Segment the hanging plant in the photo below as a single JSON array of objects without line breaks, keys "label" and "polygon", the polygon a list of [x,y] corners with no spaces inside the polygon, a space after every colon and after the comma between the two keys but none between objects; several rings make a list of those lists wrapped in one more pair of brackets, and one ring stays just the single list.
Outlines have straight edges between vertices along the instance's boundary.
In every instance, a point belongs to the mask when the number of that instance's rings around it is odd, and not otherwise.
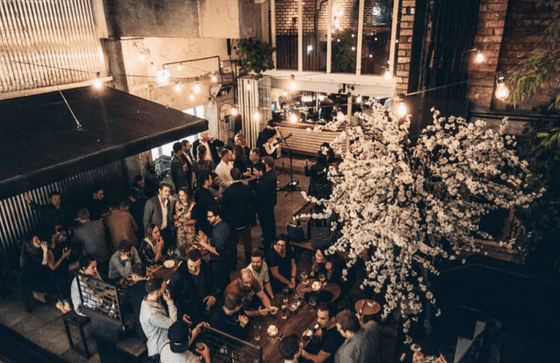
[{"label": "hanging plant", "polygon": [[246,71],[257,73],[256,78],[259,79],[263,77],[262,73],[268,70],[274,70],[273,53],[276,49],[269,44],[262,42],[257,38],[244,38],[239,40],[234,49],[239,57],[239,59],[234,60],[234,63]]}]

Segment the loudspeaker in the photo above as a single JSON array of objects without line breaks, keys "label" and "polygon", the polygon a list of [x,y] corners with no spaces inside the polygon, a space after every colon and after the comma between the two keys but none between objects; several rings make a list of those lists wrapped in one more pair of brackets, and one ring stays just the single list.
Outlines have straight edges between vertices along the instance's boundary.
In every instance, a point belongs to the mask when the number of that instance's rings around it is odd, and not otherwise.
[{"label": "loudspeaker", "polygon": [[241,131],[242,125],[241,115],[231,116],[233,115],[229,115],[227,116],[226,117],[226,122],[229,122],[229,130],[235,132]]}]

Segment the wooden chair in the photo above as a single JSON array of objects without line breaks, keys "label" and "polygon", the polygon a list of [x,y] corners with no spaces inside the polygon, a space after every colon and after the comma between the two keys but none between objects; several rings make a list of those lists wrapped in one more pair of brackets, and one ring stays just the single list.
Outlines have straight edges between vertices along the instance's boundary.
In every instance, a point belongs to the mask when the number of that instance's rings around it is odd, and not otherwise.
[{"label": "wooden chair", "polygon": [[82,353],[75,349],[71,333],[70,332],[69,325],[76,326],[79,330],[80,334],[84,347],[85,357],[89,359],[91,355],[89,351],[87,342],[83,327],[90,323],[91,319],[86,316],[82,316],[78,315],[75,311],[71,311],[64,315],[63,319],[65,330],[69,344],[71,348],[77,351],[81,354]]}]

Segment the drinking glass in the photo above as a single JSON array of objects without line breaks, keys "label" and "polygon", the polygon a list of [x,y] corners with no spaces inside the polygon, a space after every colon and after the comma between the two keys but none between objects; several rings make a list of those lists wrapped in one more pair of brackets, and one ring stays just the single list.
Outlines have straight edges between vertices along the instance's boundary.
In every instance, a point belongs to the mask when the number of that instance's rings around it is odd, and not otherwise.
[{"label": "drinking glass", "polygon": [[323,288],[326,284],[326,278],[325,274],[322,273],[318,275],[319,280],[321,283],[321,284]]},{"label": "drinking glass", "polygon": [[255,331],[255,335],[254,338],[255,342],[259,342],[261,338],[261,325],[259,324],[255,324],[254,327]]},{"label": "drinking glass", "polygon": [[309,284],[309,278],[308,280],[309,274],[305,271],[301,273],[302,281],[305,287],[306,287],[306,289]]},{"label": "drinking glass", "polygon": [[283,304],[285,305],[282,305],[281,310],[282,308],[282,319],[286,320],[287,319],[288,311],[287,313],[288,308],[287,304]]},{"label": "drinking glass", "polygon": [[317,295],[315,294],[311,294],[311,296],[309,298],[309,303],[312,307],[311,311],[315,311],[314,307],[316,306],[317,302]]}]

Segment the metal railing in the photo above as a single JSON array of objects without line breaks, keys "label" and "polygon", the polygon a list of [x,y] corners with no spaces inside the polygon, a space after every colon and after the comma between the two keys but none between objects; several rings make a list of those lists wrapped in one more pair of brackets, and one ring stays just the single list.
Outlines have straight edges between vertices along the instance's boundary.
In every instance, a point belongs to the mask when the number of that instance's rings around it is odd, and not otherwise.
[{"label": "metal railing", "polygon": [[204,327],[197,339],[205,343],[211,351],[211,361],[214,363],[262,363],[262,349],[258,346],[252,344],[232,336],[210,327]]}]

